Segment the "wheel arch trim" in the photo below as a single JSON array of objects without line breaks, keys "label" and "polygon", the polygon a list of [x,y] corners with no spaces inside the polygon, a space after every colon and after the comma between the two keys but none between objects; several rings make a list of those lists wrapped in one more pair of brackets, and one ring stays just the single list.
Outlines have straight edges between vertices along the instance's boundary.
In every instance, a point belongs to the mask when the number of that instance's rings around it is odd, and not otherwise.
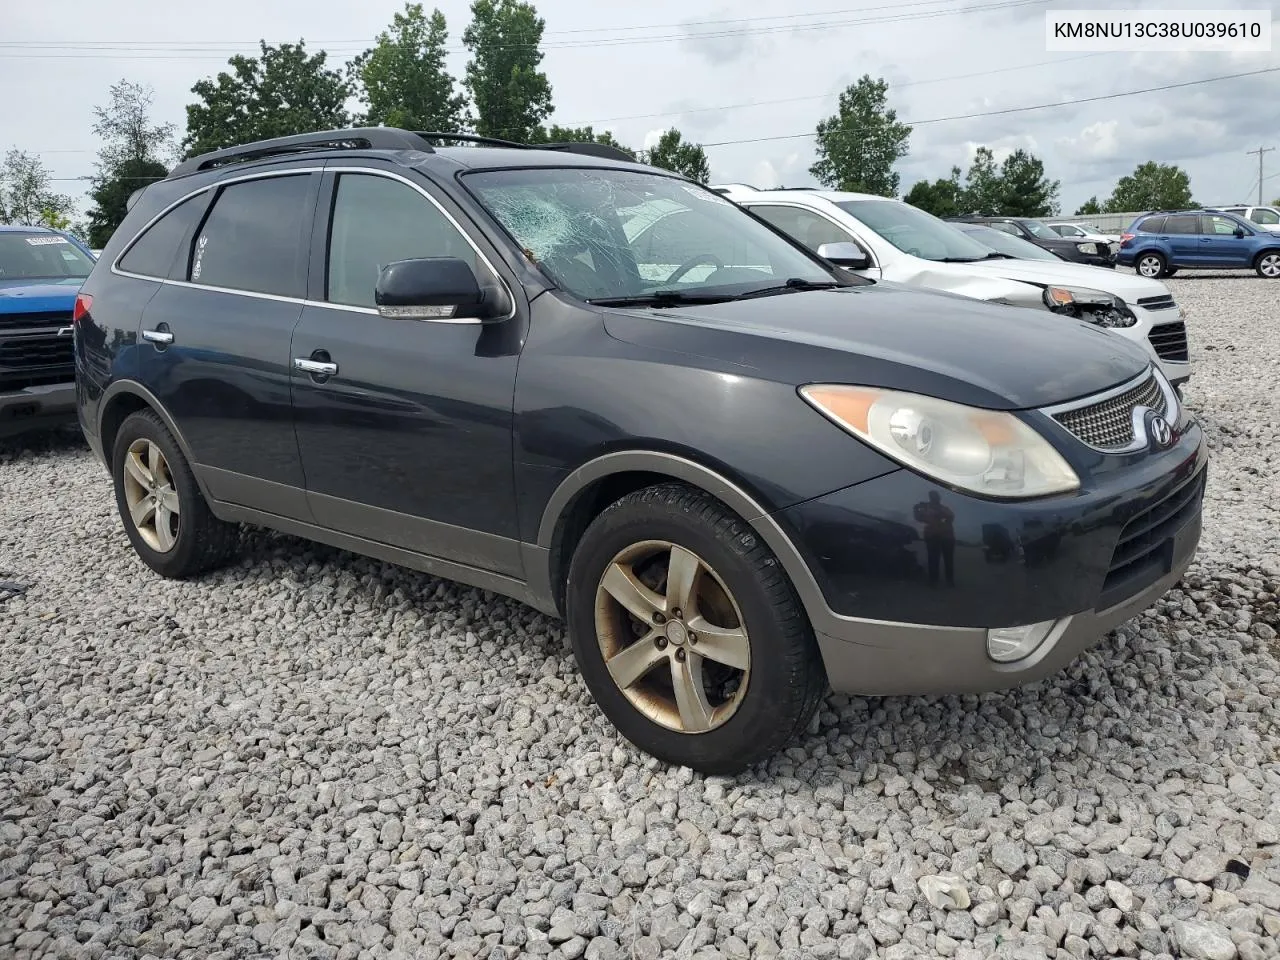
[{"label": "wheel arch trim", "polygon": [[828,604],[811,570],[792,540],[770,512],[738,484],[709,468],[685,457],[658,451],[634,450],[605,454],[578,467],[561,481],[543,510],[535,547],[543,561],[548,588],[553,574],[550,568],[551,554],[557,527],[576,497],[594,483],[615,474],[637,472],[661,474],[687,483],[720,500],[737,513],[768,545],[778,559],[796,591],[815,631],[842,637],[864,625],[873,625],[879,622],[837,614]]},{"label": "wheel arch trim", "polygon": [[109,470],[114,471],[114,466],[111,461],[113,451],[106,448],[103,436],[103,423],[105,414],[120,395],[130,395],[140,400],[158,416],[174,439],[191,469],[203,496],[208,503],[214,502],[204,480],[200,466],[193,456],[189,445],[172,416],[155,394],[137,381],[129,379],[120,379],[111,383],[104,392],[99,403],[94,431],[100,445]]}]

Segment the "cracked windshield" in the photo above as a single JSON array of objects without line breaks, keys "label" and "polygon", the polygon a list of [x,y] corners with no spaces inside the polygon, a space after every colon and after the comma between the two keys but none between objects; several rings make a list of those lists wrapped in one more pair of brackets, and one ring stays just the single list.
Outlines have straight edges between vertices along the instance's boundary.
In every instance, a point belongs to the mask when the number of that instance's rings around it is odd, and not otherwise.
[{"label": "cracked windshield", "polygon": [[546,274],[559,286],[581,298],[601,303],[705,301],[839,285],[830,272],[712,191],[670,178],[627,171],[562,168],[478,173],[467,176],[465,182]]}]

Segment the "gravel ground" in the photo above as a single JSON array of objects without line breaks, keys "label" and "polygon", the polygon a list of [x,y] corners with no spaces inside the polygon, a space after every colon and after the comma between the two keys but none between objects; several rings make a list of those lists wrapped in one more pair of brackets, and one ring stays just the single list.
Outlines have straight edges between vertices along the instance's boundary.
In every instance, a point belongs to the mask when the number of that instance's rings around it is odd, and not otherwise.
[{"label": "gravel ground", "polygon": [[1280,574],[1277,283],[1192,275],[1170,283],[1188,311],[1198,372],[1187,392],[1214,445],[1201,554],[1179,589],[1053,680],[1006,694],[958,698],[828,699],[808,738],[753,775],[719,780],[659,766],[620,741],[586,698],[559,624],[506,600],[282,536],[251,532],[242,564],[195,583],[167,583],[144,571],[121,533],[105,475],[73,434],[0,449],[0,576],[30,583],[27,594],[0,603],[0,957],[565,957],[1012,958],[1280,956],[1280,716],[1276,629]]}]

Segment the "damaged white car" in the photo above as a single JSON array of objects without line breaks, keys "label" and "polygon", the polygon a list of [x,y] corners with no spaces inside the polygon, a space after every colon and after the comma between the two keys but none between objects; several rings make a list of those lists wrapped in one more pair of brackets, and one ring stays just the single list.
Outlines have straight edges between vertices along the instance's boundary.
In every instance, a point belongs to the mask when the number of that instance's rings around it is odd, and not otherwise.
[{"label": "damaged white car", "polygon": [[1013,258],[967,235],[955,226],[902,201],[865,194],[808,189],[756,190],[739,184],[713,188],[825,258],[859,275],[1024,307],[1037,307],[1083,319],[1143,345],[1175,386],[1187,381],[1191,374],[1184,314],[1164,283],[1130,274],[1062,261],[1036,261]]}]

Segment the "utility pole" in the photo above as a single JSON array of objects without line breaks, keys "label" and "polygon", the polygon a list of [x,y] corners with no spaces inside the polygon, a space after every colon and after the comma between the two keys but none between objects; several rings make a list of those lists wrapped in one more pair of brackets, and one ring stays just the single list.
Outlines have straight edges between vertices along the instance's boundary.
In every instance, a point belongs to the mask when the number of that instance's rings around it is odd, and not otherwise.
[{"label": "utility pole", "polygon": [[1247,151],[1246,155],[1258,154],[1259,160],[1258,199],[1258,206],[1263,205],[1263,158],[1265,153],[1274,151],[1277,148],[1266,148],[1260,146],[1259,150]]}]

